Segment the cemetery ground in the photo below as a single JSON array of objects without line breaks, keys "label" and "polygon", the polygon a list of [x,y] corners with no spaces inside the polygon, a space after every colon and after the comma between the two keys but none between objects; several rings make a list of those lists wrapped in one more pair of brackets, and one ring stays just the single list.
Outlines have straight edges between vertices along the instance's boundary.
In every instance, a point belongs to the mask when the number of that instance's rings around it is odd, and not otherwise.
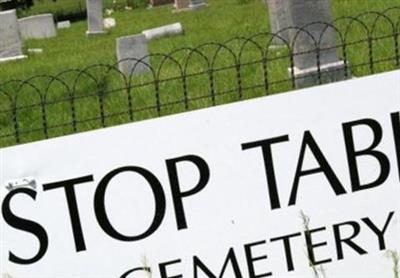
[{"label": "cemetery ground", "polygon": [[[291,90],[292,83],[288,74],[290,59],[279,59],[288,55],[288,51],[283,48],[272,49],[268,54],[268,81],[270,85],[267,91],[264,85],[265,71],[260,63],[253,63],[262,59],[259,49],[250,43],[242,48],[244,40],[258,33],[269,32],[268,16],[263,1],[210,0],[207,8],[192,12],[172,13],[172,4],[150,9],[137,9],[122,11],[115,11],[111,16],[117,19],[117,26],[105,35],[87,38],[85,34],[87,26],[85,21],[74,22],[70,29],[58,30],[58,37],[42,40],[30,40],[25,42],[25,49],[42,48],[44,53],[30,54],[28,59],[0,65],[0,82],[2,90],[7,92],[18,91],[18,128],[29,132],[19,134],[21,143],[107,126],[195,109],[223,103]],[[162,64],[162,68],[158,73],[157,93],[155,97],[154,83],[155,77],[150,73],[133,76],[128,93],[120,75],[112,71],[105,73],[104,67],[89,67],[93,65],[116,65],[115,41],[118,37],[140,33],[144,30],[180,21],[185,31],[184,35],[157,39],[149,42],[149,50],[152,55],[151,66],[157,71]],[[371,74],[370,60],[371,55],[365,32],[361,26],[355,25],[348,33],[347,59],[350,65],[359,65],[350,69],[354,77]],[[393,56],[393,32],[385,20],[379,20],[373,36],[389,36],[374,44],[372,59],[380,62],[375,65],[374,72],[388,71],[397,68]],[[400,0],[333,0],[334,18],[357,15],[369,11],[383,11],[388,8],[400,5]],[[0,94],[0,135],[9,135],[16,132],[9,100]],[[62,82],[52,82],[49,87],[49,77],[70,69],[85,70],[81,78],[76,79],[77,71],[63,74],[63,80],[67,83],[75,82],[74,91],[76,119],[71,119],[70,103],[63,101],[71,96]],[[212,65],[214,73],[213,88],[215,95],[210,98],[209,63],[221,45],[207,44],[192,53],[189,59],[187,55],[190,49],[209,42],[221,43],[238,53],[242,53],[240,63],[240,84],[238,84],[238,62],[226,48],[222,47]],[[11,136],[1,136],[0,147],[15,145],[15,138]],[[43,134],[43,102],[54,102],[53,106],[46,105],[46,134]],[[134,115],[125,113],[127,108],[127,94],[131,94]],[[182,89],[182,73],[177,65],[186,64],[187,68],[185,75],[186,88]],[[368,14],[363,17],[364,21],[372,24],[377,17],[372,14]],[[271,37],[259,36],[253,40],[265,45]],[[12,80],[26,80],[35,76],[28,84],[21,87],[21,83],[7,81]],[[47,92],[45,100],[37,91]],[[73,130],[70,123],[74,120],[78,121]],[[163,56],[156,53],[168,54],[167,59]],[[182,48],[188,49],[176,52],[174,50]],[[351,43],[364,40],[364,43]],[[134,84],[141,84],[136,89]]]}]

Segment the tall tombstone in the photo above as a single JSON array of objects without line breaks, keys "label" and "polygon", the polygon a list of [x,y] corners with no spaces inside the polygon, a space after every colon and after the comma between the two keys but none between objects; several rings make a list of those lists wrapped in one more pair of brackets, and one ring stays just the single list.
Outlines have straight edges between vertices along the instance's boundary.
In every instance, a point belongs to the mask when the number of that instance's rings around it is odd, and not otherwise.
[{"label": "tall tombstone", "polygon": [[102,34],[106,33],[103,28],[103,9],[102,0],[86,0],[87,16],[88,25],[88,29],[86,33],[87,35],[91,35]]},{"label": "tall tombstone", "polygon": [[274,37],[273,42],[276,45],[284,45],[290,43],[290,37],[289,30],[281,31],[291,26],[288,12],[287,11],[287,0],[265,0],[268,8],[269,17],[271,32],[275,34],[279,33],[279,37]]},{"label": "tall tombstone", "polygon": [[117,47],[116,51],[117,53],[118,67],[121,72],[128,76],[138,74],[145,72],[150,71],[150,61],[146,36],[143,34],[121,37],[117,39]]},{"label": "tall tombstone", "polygon": [[22,51],[22,43],[21,38],[19,32],[17,15],[16,14],[16,10],[10,10],[6,11],[0,12],[0,62],[17,59],[26,58]]},{"label": "tall tombstone", "polygon": [[[345,62],[339,59],[336,46],[337,44],[335,30],[327,25],[332,23],[332,19],[330,5],[330,0],[291,0],[286,2],[288,12],[291,24],[294,27],[303,28],[304,31],[291,29],[290,36],[293,46],[295,68],[294,73],[296,80],[296,86],[300,88],[318,84],[321,77],[321,83],[327,83],[345,79]],[[319,59],[317,59],[317,48],[320,48],[319,55]],[[327,24],[317,23],[322,22]]]}]

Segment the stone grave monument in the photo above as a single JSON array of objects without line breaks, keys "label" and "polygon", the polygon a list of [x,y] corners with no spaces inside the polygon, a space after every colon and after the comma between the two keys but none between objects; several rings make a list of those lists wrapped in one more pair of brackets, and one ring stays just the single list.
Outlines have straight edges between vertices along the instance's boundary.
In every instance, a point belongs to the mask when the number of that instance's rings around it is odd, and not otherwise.
[{"label": "stone grave monument", "polygon": [[207,5],[205,0],[189,0],[189,6],[188,8],[193,10],[196,9],[202,8],[206,6]]},{"label": "stone grave monument", "polygon": [[19,59],[26,58],[22,51],[22,43],[21,38],[19,33],[17,16],[16,14],[16,10],[9,10],[0,12],[0,62],[4,62],[6,61]]},{"label": "stone grave monument", "polygon": [[68,20],[64,21],[61,21],[57,23],[57,28],[60,29],[67,29],[71,27],[71,22]]},{"label": "stone grave monument", "polygon": [[175,9],[179,11],[180,10],[184,10],[189,8],[190,0],[175,0]]},{"label": "stone grave monument", "polygon": [[175,11],[179,12],[180,11],[194,10],[202,8],[206,6],[207,6],[207,4],[205,0],[175,0],[174,7],[175,5]]},{"label": "stone grave monument", "polygon": [[[296,80],[296,86],[300,88],[315,85],[319,83],[319,75],[321,78],[322,83],[328,83],[345,79],[345,61],[340,60],[337,53],[336,43],[336,35],[334,29],[330,28],[325,24],[312,24],[318,22],[331,23],[332,19],[330,5],[330,0],[291,0],[289,1],[282,1],[287,5],[287,9],[290,20],[291,26],[303,28],[305,32],[291,29],[290,34],[290,38],[293,44],[294,60],[295,67],[294,72]],[[317,46],[320,50],[319,55],[319,59],[317,60]],[[319,74],[318,73],[318,61],[319,60]]]},{"label": "stone grave monument", "polygon": [[283,45],[290,43],[290,39],[289,30],[284,31],[280,32],[282,30],[291,26],[289,16],[287,10],[287,3],[283,3],[289,0],[265,0],[268,7],[269,18],[270,26],[271,33],[279,33],[280,38],[276,37],[272,40],[275,45]]},{"label": "stone grave monument", "polygon": [[103,28],[103,9],[102,0],[86,0],[87,15],[88,29],[86,33],[86,34],[90,36],[91,35],[102,34],[106,33]]},{"label": "stone grave monument", "polygon": [[23,39],[36,39],[49,38],[57,36],[56,26],[54,21],[53,14],[42,14],[38,15],[22,18],[18,20],[20,34]]},{"label": "stone grave monument", "polygon": [[[150,71],[150,61],[146,36],[143,34],[139,34],[130,36],[123,37],[117,38],[117,50],[116,48],[118,63],[118,67],[120,71],[129,76],[133,70],[133,75],[145,72]],[[141,60],[140,62],[137,60]],[[145,58],[142,60],[140,59]]]},{"label": "stone grave monument", "polygon": [[178,23],[171,24],[151,29],[145,30],[141,33],[145,35],[145,36],[147,40],[149,40],[166,36],[178,35],[183,33],[184,32],[182,24],[178,22]]}]

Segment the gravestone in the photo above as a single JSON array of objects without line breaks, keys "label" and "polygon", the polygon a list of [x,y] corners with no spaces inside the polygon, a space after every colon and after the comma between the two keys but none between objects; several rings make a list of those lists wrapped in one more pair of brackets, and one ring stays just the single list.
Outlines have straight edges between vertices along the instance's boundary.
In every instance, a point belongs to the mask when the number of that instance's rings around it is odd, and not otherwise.
[{"label": "gravestone", "polygon": [[193,10],[205,7],[207,5],[205,1],[206,0],[188,0],[190,1],[189,5],[189,9],[192,9]]},{"label": "gravestone", "polygon": [[175,0],[175,5],[174,3],[175,8],[175,12],[176,11],[180,12],[178,11],[194,10],[202,8],[208,5],[207,4],[205,1],[206,0]]},{"label": "gravestone", "polygon": [[57,23],[57,28],[60,29],[67,29],[71,27],[71,23],[68,19],[67,21],[61,21]]},{"label": "gravestone", "polygon": [[147,40],[149,40],[161,37],[175,35],[182,34],[183,32],[183,28],[181,24],[182,23],[175,23],[173,24],[167,25],[147,30],[143,31],[142,34],[144,34]]},{"label": "gravestone", "polygon": [[187,9],[189,8],[190,0],[175,0],[175,9],[178,10],[182,10]]},{"label": "gravestone", "polygon": [[[120,71],[127,75],[136,74],[142,73],[150,70],[150,61],[146,37],[142,34],[135,35],[117,38],[117,50],[118,67]],[[145,58],[142,60],[140,59]]]},{"label": "gravestone", "polygon": [[[327,24],[312,24],[317,22],[332,23],[330,4],[330,0],[291,0],[285,1],[290,21],[292,26],[305,29],[302,31],[291,29],[290,34],[290,38],[293,44],[294,60],[295,67],[294,72],[296,80],[296,86],[300,88],[318,84],[320,75],[322,83],[334,82],[345,79],[345,62],[339,59],[336,46],[337,45],[335,32],[333,28],[327,28]],[[317,48],[319,48],[319,59],[317,59]],[[320,65],[318,74],[318,60]]]},{"label": "gravestone", "polygon": [[274,37],[273,42],[276,45],[284,45],[290,43],[290,39],[289,30],[284,31],[280,32],[282,30],[291,26],[289,16],[287,10],[287,0],[265,0],[268,7],[271,34],[272,33],[276,34],[279,33],[279,37]]},{"label": "gravestone", "polygon": [[91,35],[102,34],[106,33],[103,29],[103,9],[102,0],[86,0],[87,16],[88,25],[88,29],[86,33],[87,35]]},{"label": "gravestone", "polygon": [[38,39],[55,37],[57,34],[56,27],[54,21],[53,14],[42,14],[38,15],[22,18],[18,20],[20,34],[23,39]]},{"label": "gravestone", "polygon": [[0,62],[3,62],[11,60],[21,59],[26,57],[22,52],[22,44],[18,28],[18,24],[16,12],[15,10],[9,10],[7,11],[0,12]]}]

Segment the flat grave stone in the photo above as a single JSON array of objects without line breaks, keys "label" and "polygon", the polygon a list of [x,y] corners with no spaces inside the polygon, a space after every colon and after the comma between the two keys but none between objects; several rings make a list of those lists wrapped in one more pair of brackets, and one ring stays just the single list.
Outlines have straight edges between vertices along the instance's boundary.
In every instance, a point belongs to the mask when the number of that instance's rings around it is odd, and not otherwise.
[{"label": "flat grave stone", "polygon": [[181,34],[184,32],[183,27],[181,23],[175,23],[173,24],[167,25],[151,29],[146,30],[141,33],[145,35],[145,36],[147,40],[149,40],[166,36],[177,35]]},{"label": "flat grave stone", "polygon": [[60,29],[67,29],[71,27],[71,23],[68,19],[67,21],[61,21],[57,23],[57,28]]},{"label": "flat grave stone", "polygon": [[173,12],[187,11],[200,9],[207,6],[207,4],[205,0],[175,0],[174,6],[175,8]]},{"label": "flat grave stone", "polygon": [[189,7],[189,9],[194,10],[202,8],[206,6],[207,4],[205,0],[190,0]]}]

